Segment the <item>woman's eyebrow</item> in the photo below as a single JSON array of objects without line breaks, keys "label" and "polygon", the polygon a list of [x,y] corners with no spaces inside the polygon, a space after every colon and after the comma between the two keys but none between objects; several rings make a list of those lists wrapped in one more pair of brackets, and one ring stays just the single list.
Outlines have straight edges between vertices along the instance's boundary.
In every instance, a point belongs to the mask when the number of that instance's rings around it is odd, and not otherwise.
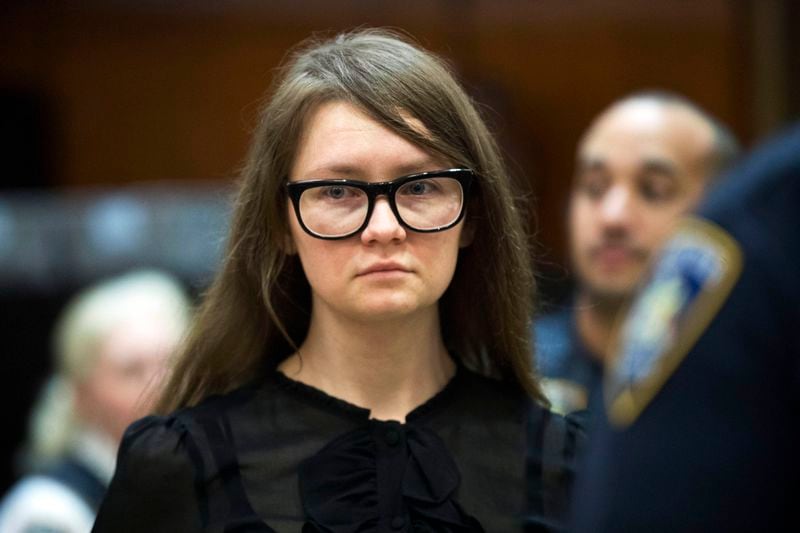
[{"label": "woman's eyebrow", "polygon": [[434,157],[430,156],[414,162],[413,163],[405,164],[396,168],[396,177],[419,173],[427,171],[438,170],[443,170],[451,168],[452,165],[446,164]]},{"label": "woman's eyebrow", "polygon": [[342,163],[334,163],[330,164],[324,164],[302,173],[307,176],[335,175],[346,178],[356,178],[364,176],[366,172],[358,166]]},{"label": "woman's eyebrow", "polygon": [[[337,162],[329,164],[323,164],[307,171],[303,172],[304,176],[310,177],[335,175],[335,176],[344,178],[363,179],[370,177],[370,172],[362,166]],[[399,177],[429,171],[446,169],[451,167],[432,157],[427,157],[421,159],[406,163],[393,167],[391,175],[385,178],[389,180]]]}]

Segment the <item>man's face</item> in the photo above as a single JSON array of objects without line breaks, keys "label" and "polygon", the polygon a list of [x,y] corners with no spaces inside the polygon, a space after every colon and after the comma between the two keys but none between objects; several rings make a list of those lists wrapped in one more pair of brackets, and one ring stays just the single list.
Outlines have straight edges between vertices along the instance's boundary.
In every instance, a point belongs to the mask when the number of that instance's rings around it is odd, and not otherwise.
[{"label": "man's face", "polygon": [[582,290],[597,298],[613,301],[624,299],[631,295],[645,272],[649,261],[669,235],[679,216],[691,209],[701,197],[708,174],[708,155],[713,145],[713,131],[706,122],[692,111],[675,104],[668,104],[642,99],[617,105],[602,115],[592,126],[579,147],[575,180],[569,208],[569,233],[573,266]]}]

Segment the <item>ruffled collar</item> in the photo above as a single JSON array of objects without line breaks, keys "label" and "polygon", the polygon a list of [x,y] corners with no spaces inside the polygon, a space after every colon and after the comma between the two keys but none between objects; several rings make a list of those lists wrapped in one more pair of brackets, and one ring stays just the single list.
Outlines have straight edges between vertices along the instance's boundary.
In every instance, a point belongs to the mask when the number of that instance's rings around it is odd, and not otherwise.
[{"label": "ruffled collar", "polygon": [[[290,378],[275,368],[268,372],[268,379],[280,388],[295,396],[300,397],[305,401],[327,411],[333,412],[358,421],[365,421],[370,420],[371,414],[370,410],[333,396],[317,388]],[[449,404],[451,399],[469,371],[465,369],[456,358],[456,371],[445,387],[426,401],[409,412],[406,417],[407,422],[418,422]]]},{"label": "ruffled collar", "polygon": [[300,494],[307,522],[303,532],[346,533],[384,531],[483,532],[480,523],[461,508],[456,499],[461,478],[457,465],[439,436],[425,425],[425,419],[447,409],[470,372],[457,362],[456,372],[443,389],[408,414],[404,423],[371,419],[369,410],[330,395],[314,387],[291,379],[275,369],[270,376],[271,381],[285,391],[321,409],[360,422],[356,428],[336,438],[300,464],[299,473]]}]

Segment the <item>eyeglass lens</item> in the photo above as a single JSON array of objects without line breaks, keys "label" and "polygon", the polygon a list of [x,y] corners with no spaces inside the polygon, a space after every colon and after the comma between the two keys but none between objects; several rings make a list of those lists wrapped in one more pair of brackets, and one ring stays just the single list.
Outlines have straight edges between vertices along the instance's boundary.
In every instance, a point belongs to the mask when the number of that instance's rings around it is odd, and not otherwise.
[{"label": "eyeglass lens", "polygon": [[[320,186],[306,189],[300,198],[300,215],[307,228],[314,233],[321,236],[332,237],[346,235],[355,231],[364,224],[369,210],[369,200],[366,192],[356,187],[336,184]],[[458,180],[446,177],[429,177],[407,182],[396,190],[394,199],[397,210],[404,223],[413,229],[422,230],[433,230],[453,223],[460,215],[463,203],[463,190]]]}]

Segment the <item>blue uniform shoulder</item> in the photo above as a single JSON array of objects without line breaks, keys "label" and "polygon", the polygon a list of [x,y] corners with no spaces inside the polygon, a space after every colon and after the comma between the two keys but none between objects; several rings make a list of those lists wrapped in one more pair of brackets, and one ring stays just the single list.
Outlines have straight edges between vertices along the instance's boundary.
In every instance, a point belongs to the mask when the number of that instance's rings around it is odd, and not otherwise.
[{"label": "blue uniform shoulder", "polygon": [[574,353],[575,343],[573,321],[571,309],[566,309],[543,316],[535,321],[533,326],[534,334],[535,358],[540,374],[547,376],[558,375],[562,373],[568,365],[569,357]]}]

